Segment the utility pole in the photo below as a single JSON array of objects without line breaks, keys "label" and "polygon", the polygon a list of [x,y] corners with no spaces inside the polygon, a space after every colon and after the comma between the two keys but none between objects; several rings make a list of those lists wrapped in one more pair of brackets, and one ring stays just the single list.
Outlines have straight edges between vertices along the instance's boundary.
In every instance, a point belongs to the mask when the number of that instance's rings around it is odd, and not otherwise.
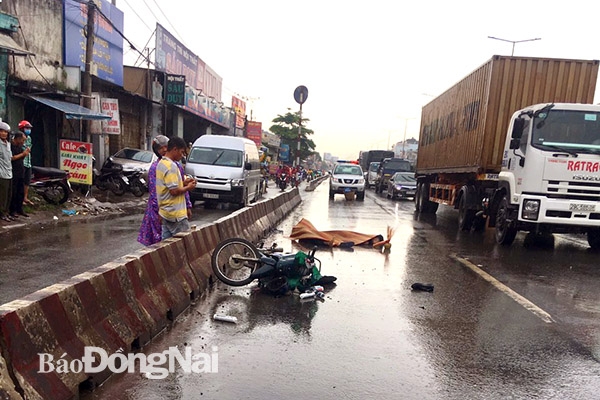
[{"label": "utility pole", "polygon": [[[95,12],[96,6],[93,0],[89,0],[87,4],[87,14],[86,37],[85,67],[83,79],[83,84],[84,106],[87,108],[91,108],[92,104],[92,84],[91,67],[93,62],[95,19]],[[91,142],[91,131],[92,123],[89,119],[84,122],[84,131],[87,142]]]},{"label": "utility pole", "polygon": [[298,133],[297,144],[296,161],[295,165],[297,168],[300,164],[300,157],[301,143],[302,123],[302,103],[300,103],[299,114],[299,120]]}]

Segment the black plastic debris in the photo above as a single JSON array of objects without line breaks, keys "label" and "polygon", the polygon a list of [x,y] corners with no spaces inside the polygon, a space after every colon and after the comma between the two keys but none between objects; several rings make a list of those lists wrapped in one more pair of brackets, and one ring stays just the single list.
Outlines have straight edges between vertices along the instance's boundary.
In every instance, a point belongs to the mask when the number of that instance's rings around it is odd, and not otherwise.
[{"label": "black plastic debris", "polygon": [[435,287],[431,284],[415,283],[411,285],[412,290],[416,291],[420,291],[433,292],[434,288]]}]

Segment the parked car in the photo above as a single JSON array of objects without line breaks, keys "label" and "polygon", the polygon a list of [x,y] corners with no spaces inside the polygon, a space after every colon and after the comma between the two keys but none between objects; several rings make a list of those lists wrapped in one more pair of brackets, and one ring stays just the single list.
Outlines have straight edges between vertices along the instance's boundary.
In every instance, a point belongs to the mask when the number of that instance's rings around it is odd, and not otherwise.
[{"label": "parked car", "polygon": [[329,190],[329,198],[334,199],[334,194],[343,194],[351,192],[355,192],[357,200],[362,201],[365,197],[365,181],[362,169],[359,164],[345,163],[338,163],[334,168],[331,174]]},{"label": "parked car", "polygon": [[131,171],[141,168],[143,171],[142,176],[147,182],[148,171],[151,165],[157,158],[154,152],[145,150],[130,148],[124,148],[113,155],[112,160],[113,164],[117,164],[122,166],[124,172]]},{"label": "parked car", "polygon": [[387,184],[387,197],[393,199],[397,197],[400,198],[411,198],[414,200],[416,193],[416,189],[417,183],[413,172],[396,172],[390,179]]}]

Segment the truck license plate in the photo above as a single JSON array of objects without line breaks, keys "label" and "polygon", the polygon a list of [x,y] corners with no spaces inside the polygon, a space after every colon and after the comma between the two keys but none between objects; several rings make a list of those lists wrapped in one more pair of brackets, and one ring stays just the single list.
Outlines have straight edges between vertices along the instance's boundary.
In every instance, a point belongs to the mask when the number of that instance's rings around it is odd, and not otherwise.
[{"label": "truck license plate", "polygon": [[203,194],[204,199],[205,198],[212,199],[218,199],[219,197],[219,195],[218,194],[214,194],[207,193]]},{"label": "truck license plate", "polygon": [[595,205],[593,204],[582,204],[576,203],[574,204],[570,204],[569,206],[569,210],[572,211],[595,211]]}]

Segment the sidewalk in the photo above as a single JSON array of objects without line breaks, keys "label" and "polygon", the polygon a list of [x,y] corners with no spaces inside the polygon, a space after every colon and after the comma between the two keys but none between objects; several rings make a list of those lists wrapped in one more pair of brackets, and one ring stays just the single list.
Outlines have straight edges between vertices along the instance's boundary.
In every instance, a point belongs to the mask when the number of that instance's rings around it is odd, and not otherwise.
[{"label": "sidewalk", "polygon": [[117,196],[109,191],[103,191],[93,188],[92,193],[87,197],[77,190],[72,192],[68,200],[64,204],[58,205],[49,204],[40,196],[30,190],[29,197],[35,205],[24,205],[23,210],[30,218],[20,216],[14,221],[10,222],[0,221],[0,234],[5,231],[31,225],[38,225],[58,221],[78,221],[101,218],[106,218],[135,210],[142,213],[146,208],[148,193],[141,197],[135,197],[130,193],[126,193],[122,196]]}]

